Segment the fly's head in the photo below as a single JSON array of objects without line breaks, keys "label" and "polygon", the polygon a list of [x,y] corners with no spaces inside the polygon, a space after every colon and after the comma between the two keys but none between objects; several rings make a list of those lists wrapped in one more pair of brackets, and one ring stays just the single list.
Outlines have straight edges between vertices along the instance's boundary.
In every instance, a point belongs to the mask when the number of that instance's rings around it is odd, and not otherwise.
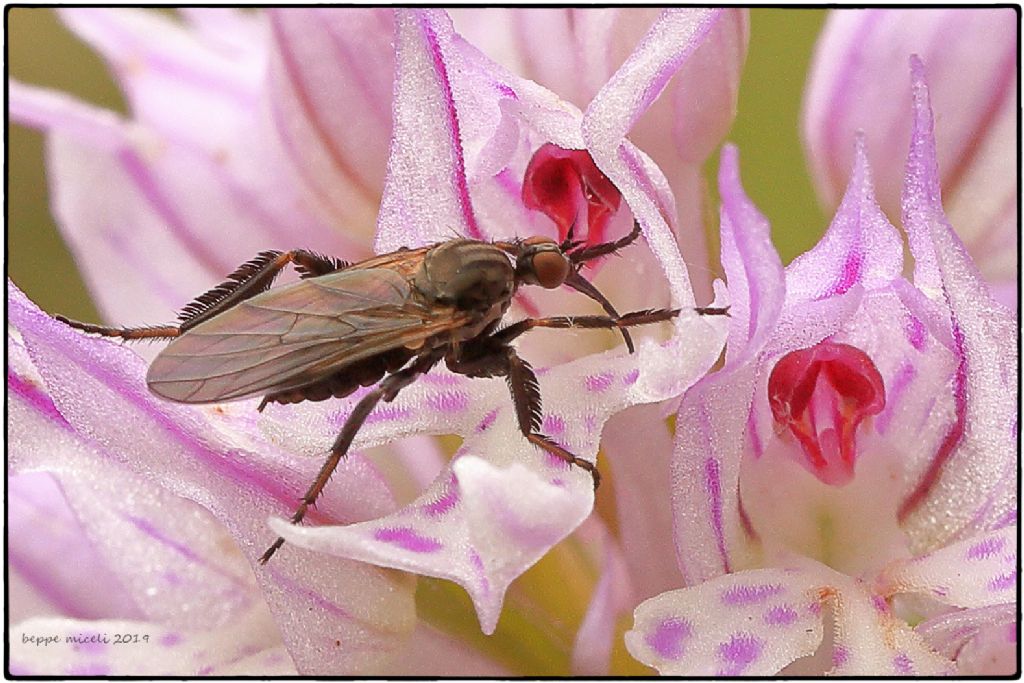
[{"label": "fly's head", "polygon": [[531,237],[518,244],[518,252],[516,256],[515,275],[517,282],[524,284],[538,285],[548,289],[553,289],[562,285],[572,270],[572,264],[558,243],[548,237]]}]

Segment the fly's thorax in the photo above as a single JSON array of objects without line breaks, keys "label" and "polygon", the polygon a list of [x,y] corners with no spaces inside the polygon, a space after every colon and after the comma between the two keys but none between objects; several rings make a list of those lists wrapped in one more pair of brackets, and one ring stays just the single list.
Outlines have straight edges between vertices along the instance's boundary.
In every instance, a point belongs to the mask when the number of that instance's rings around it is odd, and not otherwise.
[{"label": "fly's thorax", "polygon": [[431,302],[440,305],[455,305],[459,310],[480,312],[487,319],[497,311],[504,311],[515,289],[515,271],[508,256],[500,249],[488,243],[469,240],[456,240],[437,245],[426,254],[422,266],[414,279],[414,286],[422,296]]}]

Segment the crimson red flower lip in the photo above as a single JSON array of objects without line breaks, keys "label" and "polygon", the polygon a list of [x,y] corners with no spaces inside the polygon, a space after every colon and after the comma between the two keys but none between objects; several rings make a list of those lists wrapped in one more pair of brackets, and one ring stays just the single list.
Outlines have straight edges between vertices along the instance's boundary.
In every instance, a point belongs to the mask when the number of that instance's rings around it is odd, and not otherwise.
[{"label": "crimson red flower lip", "polygon": [[853,479],[856,456],[856,430],[863,420],[880,412],[885,407],[885,387],[881,376],[871,359],[864,351],[847,344],[825,341],[813,347],[792,352],[784,356],[773,368],[768,383],[769,403],[775,420],[788,428],[800,444],[805,459],[800,462],[824,483],[839,486],[849,483]]},{"label": "crimson red flower lip", "polygon": [[619,207],[622,199],[620,192],[597,166],[588,151],[563,149],[551,143],[545,143],[535,152],[525,171],[522,192],[523,201],[528,208],[542,211],[557,224],[560,239],[565,239],[570,229],[574,229],[575,237],[581,237],[579,227],[585,223],[587,227],[585,238],[586,243],[599,243],[604,241],[604,232],[608,223]]}]

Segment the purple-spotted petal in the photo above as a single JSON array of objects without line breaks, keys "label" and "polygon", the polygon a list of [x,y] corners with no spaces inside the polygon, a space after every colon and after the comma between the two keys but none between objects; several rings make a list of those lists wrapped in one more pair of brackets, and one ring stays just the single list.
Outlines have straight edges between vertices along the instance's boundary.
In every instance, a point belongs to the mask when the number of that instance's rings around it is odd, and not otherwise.
[{"label": "purple-spotted petal", "polygon": [[478,457],[464,453],[457,456],[450,470],[416,502],[395,514],[361,524],[344,527],[295,527],[279,520],[271,520],[272,527],[291,543],[315,550],[456,581],[466,589],[474,601],[484,633],[494,632],[508,584],[584,520],[593,502],[586,494],[586,482],[546,481],[519,463],[500,469]]},{"label": "purple-spotted petal", "polygon": [[[98,524],[92,539],[109,541],[108,553],[117,551],[122,534],[103,529],[129,528],[130,538],[145,540],[184,568],[210,567],[212,593],[198,592],[195,599],[213,600],[220,585],[227,606],[238,605],[230,591],[251,591],[252,580],[244,558],[251,564],[273,538],[263,522],[267,513],[288,514],[320,463],[294,456],[259,439],[251,420],[235,408],[199,408],[173,405],[151,397],[143,385],[144,363],[130,350],[107,341],[86,337],[46,317],[9,283],[10,320],[25,347],[41,382],[27,388],[33,391],[18,424],[25,426],[23,456],[17,467],[70,472],[83,490],[80,500]],[[299,671],[364,671],[380,665],[412,629],[412,586],[355,562],[341,566],[287,547],[270,564],[256,572],[256,578]],[[355,459],[343,468],[352,472],[344,478],[362,507],[375,515],[386,495]],[[240,557],[203,530],[210,518],[197,514],[195,502],[209,509],[239,544]],[[353,514],[333,494],[323,497],[316,519],[351,519]],[[162,564],[149,565],[139,560],[126,567],[148,567],[158,579]],[[32,448],[32,439],[50,439],[51,447]],[[99,496],[83,495],[90,485],[101,487]],[[210,618],[200,610],[195,617]]]},{"label": "purple-spotted petal", "polygon": [[695,587],[668,592],[646,601],[636,609],[633,629],[625,634],[626,646],[631,655],[664,675],[685,676],[768,676],[776,674],[785,666],[796,659],[813,653],[822,639],[822,622],[813,588],[803,575],[779,569],[766,569],[721,576]]},{"label": "purple-spotted petal", "polygon": [[[296,676],[296,669],[286,651],[280,647],[277,629],[264,610],[242,615],[231,622],[202,630],[184,631],[153,622],[104,620],[90,621],[49,618],[32,619],[12,626],[10,672],[22,676],[75,676],[98,677],[121,676]],[[44,644],[32,638],[53,638]]]},{"label": "purple-spotted petal", "polygon": [[882,589],[889,593],[917,592],[926,594],[941,602],[961,607],[986,607],[1015,602],[1018,582],[1017,563],[1017,525],[1012,525],[993,532],[948,545],[931,553],[892,566],[884,573]]}]

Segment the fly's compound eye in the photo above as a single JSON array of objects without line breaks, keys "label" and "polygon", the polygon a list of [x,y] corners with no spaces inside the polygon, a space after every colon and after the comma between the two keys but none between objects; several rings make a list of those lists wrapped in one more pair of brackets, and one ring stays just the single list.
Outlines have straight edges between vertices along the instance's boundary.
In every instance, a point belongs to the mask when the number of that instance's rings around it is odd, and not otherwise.
[{"label": "fly's compound eye", "polygon": [[560,251],[549,251],[545,250],[537,253],[533,256],[531,265],[538,285],[548,289],[553,289],[563,284],[570,271],[570,262]]}]

